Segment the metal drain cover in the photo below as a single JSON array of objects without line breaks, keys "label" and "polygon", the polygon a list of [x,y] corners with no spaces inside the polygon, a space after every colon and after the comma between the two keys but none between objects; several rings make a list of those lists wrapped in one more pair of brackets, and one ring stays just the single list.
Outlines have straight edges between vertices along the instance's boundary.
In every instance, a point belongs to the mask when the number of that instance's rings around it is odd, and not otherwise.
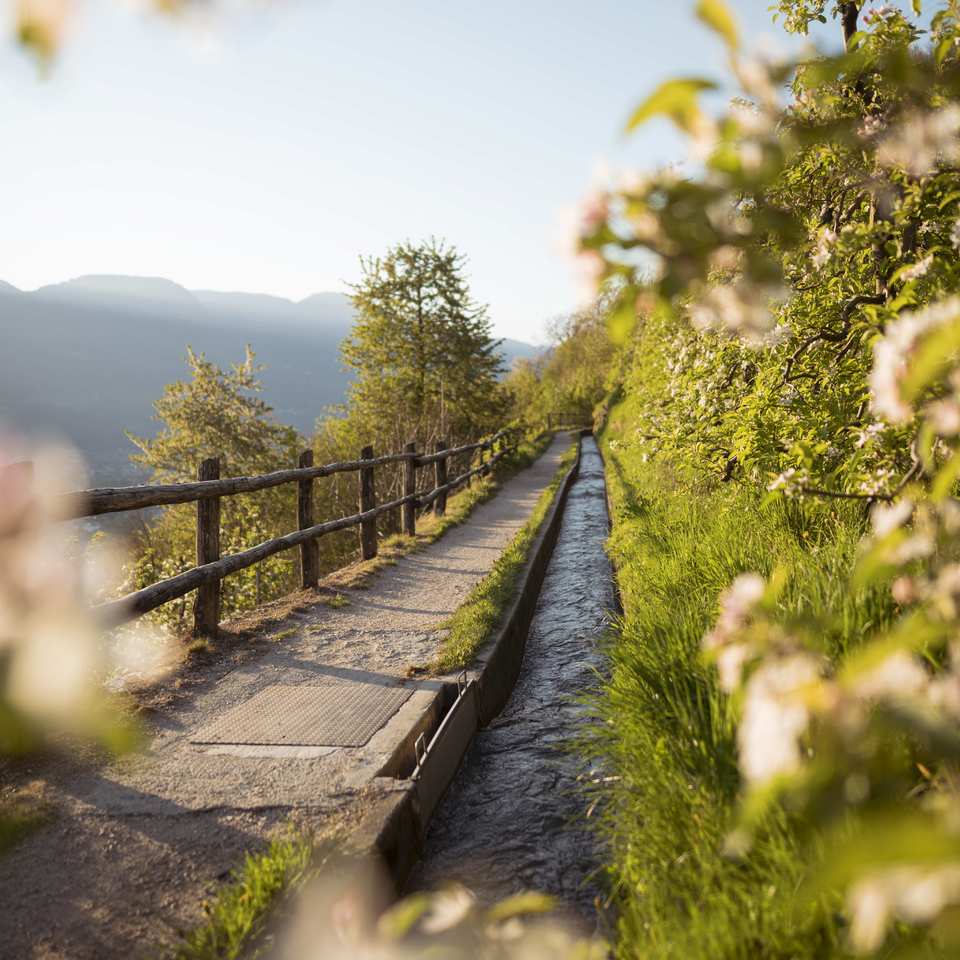
[{"label": "metal drain cover", "polygon": [[412,688],[351,681],[333,681],[316,685],[271,685],[261,690],[245,702],[223,714],[191,737],[191,742],[205,744],[327,746],[359,747],[366,744],[412,694]]}]

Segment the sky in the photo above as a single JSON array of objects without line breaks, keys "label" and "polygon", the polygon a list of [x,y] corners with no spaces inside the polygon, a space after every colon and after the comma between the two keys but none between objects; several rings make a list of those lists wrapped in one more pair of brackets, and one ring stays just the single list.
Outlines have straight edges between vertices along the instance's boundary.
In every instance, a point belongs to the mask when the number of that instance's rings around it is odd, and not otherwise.
[{"label": "sky", "polygon": [[[443,237],[468,256],[472,293],[488,305],[497,335],[542,342],[546,321],[579,303],[576,273],[563,249],[564,223],[599,166],[648,168],[683,158],[684,148],[665,122],[657,121],[628,140],[621,133],[630,109],[662,80],[677,75],[723,76],[725,55],[720,42],[693,18],[693,0],[487,0],[483,3],[445,0],[277,0],[267,5],[237,0],[202,29],[143,12],[129,3],[89,0],[52,69],[43,73],[9,40],[0,41],[0,278],[26,290],[92,272],[167,277],[191,289],[243,290],[300,299],[316,291],[343,290],[360,276],[358,256],[376,254],[404,239]],[[784,49],[788,42],[767,13],[768,0],[731,1],[748,42]],[[11,14],[12,0],[0,0],[0,11]]]}]

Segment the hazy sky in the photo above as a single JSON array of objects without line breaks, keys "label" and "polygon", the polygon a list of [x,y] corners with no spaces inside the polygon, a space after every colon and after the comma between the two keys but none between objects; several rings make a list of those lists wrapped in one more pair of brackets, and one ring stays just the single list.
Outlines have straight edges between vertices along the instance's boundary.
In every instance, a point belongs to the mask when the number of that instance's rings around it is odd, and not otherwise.
[{"label": "hazy sky", "polygon": [[[11,42],[0,46],[0,277],[26,289],[86,273],[125,273],[168,277],[188,287],[266,292],[296,299],[358,278],[358,254],[375,253],[403,238],[446,237],[469,256],[475,296],[489,303],[498,334],[539,340],[546,319],[576,304],[574,273],[559,249],[563,211],[582,195],[599,160],[655,165],[682,156],[676,137],[660,122],[626,144],[619,133],[632,105],[661,79],[674,74],[721,74],[724,56],[719,42],[692,18],[692,0],[487,0],[483,3],[430,0],[278,0],[268,13],[226,15],[206,34],[132,11],[132,4],[87,0],[82,19],[50,75],[44,78]],[[745,34],[785,44],[767,12],[768,0],[735,1]]]}]

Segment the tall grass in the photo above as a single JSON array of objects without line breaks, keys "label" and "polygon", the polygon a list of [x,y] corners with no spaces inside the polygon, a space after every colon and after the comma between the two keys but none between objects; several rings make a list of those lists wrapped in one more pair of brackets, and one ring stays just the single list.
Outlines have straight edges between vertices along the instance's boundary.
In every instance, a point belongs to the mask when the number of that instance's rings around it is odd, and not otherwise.
[{"label": "tall grass", "polygon": [[863,526],[863,514],[851,505],[766,503],[754,492],[728,484],[703,482],[680,466],[653,462],[629,439],[630,411],[621,409],[601,438],[611,491],[613,530],[609,545],[623,597],[624,615],[610,642],[610,674],[597,706],[602,719],[588,745],[594,756],[605,756],[611,777],[604,789],[600,826],[610,850],[610,876],[618,913],[619,956],[670,958],[814,958],[842,952],[835,904],[818,901],[796,911],[796,896],[805,878],[797,854],[797,826],[784,814],[769,820],[746,859],[735,860],[723,854],[740,788],[732,710],[700,656],[700,640],[716,616],[718,596],[739,572],[784,569],[790,574],[780,611],[785,620],[800,612],[818,618],[825,652],[839,658],[870,628],[891,618],[891,602],[878,592],[849,594],[846,580]]}]

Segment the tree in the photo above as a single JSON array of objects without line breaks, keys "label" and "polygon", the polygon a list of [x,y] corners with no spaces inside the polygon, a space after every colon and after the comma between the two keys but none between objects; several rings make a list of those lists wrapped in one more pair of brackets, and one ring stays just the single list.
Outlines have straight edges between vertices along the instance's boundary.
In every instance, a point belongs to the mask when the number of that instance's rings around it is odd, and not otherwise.
[{"label": "tree", "polygon": [[[141,451],[130,459],[150,469],[153,482],[181,482],[195,480],[198,463],[209,457],[220,457],[222,476],[259,474],[294,465],[303,442],[294,429],[273,421],[271,408],[257,395],[261,389],[253,352],[248,346],[244,360],[225,371],[188,347],[187,358],[191,379],[167,385],[155,405],[156,419],[164,425],[153,440],[127,434]],[[290,484],[255,493],[222,499],[221,548],[224,554],[234,553],[296,527],[295,490]],[[190,504],[168,508],[142,531],[133,576],[137,588],[188,569],[194,562],[195,508]],[[296,557],[289,552],[238,573],[224,580],[223,614],[244,610],[296,588]],[[188,602],[162,606],[155,615],[172,626],[182,627]]]},{"label": "tree", "polygon": [[465,273],[466,259],[452,247],[432,239],[419,244],[403,242],[388,250],[383,257],[361,258],[362,280],[352,287],[357,317],[351,336],[342,345],[343,360],[357,375],[349,390],[345,411],[367,427],[367,442],[380,437],[394,447],[411,438],[425,443],[439,436],[465,436],[493,425],[502,411],[503,399],[497,383],[502,370],[498,341],[492,338],[487,308],[472,299]]},{"label": "tree", "polygon": [[608,379],[616,351],[607,333],[607,318],[611,296],[602,296],[593,305],[571,314],[555,318],[550,325],[551,347],[536,359],[518,361],[503,383],[510,396],[514,415],[529,421],[544,421],[549,413],[573,413],[587,421],[607,393]]}]

